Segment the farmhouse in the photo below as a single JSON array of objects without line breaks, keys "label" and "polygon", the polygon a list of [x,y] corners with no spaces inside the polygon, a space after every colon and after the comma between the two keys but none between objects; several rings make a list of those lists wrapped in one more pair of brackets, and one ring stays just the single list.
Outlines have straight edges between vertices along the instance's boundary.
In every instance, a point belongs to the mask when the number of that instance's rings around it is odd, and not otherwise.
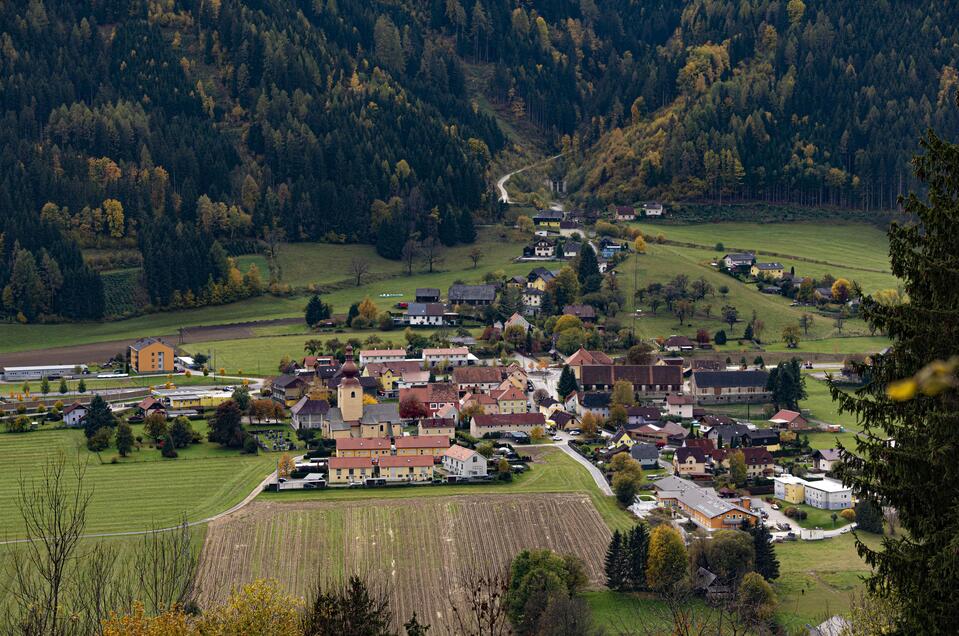
[{"label": "farmhouse", "polygon": [[635,209],[631,206],[619,205],[621,206],[615,206],[615,219],[618,221],[631,221],[635,219],[636,215]]},{"label": "farmhouse", "polygon": [[336,440],[336,457],[377,457],[391,454],[391,447],[389,438],[342,438]]},{"label": "farmhouse", "polygon": [[597,317],[595,308],[589,305],[581,304],[571,304],[563,306],[563,315],[571,315],[577,317],[585,323],[590,323],[595,322]]},{"label": "farmhouse", "polygon": [[766,386],[768,375],[767,371],[753,370],[744,371],[693,371],[690,382],[691,392],[699,404],[712,404],[738,402],[761,402],[767,400],[771,395]]},{"label": "farmhouse", "polygon": [[311,399],[308,395],[301,398],[291,409],[291,425],[295,430],[320,428],[331,407],[327,400],[319,399]]},{"label": "farmhouse", "polygon": [[437,288],[417,288],[415,291],[415,303],[436,303],[440,302],[440,290]]},{"label": "farmhouse", "polygon": [[534,224],[538,227],[546,229],[559,229],[561,222],[565,216],[561,210],[545,209],[537,212],[532,219]]},{"label": "farmhouse", "polygon": [[458,323],[459,315],[454,312],[448,312],[443,304],[439,303],[410,303],[405,314],[394,321],[399,324],[413,326],[454,326]]},{"label": "farmhouse", "polygon": [[141,338],[134,342],[129,348],[130,369],[139,374],[162,373],[168,373],[173,371],[175,353],[174,348],[158,338]]},{"label": "farmhouse", "polygon": [[774,493],[776,498],[792,503],[804,503],[813,507],[830,510],[836,510],[848,508],[853,505],[851,488],[844,485],[839,481],[826,478],[821,480],[807,480],[788,474],[774,477]]},{"label": "farmhouse", "polygon": [[545,431],[545,418],[542,414],[538,413],[521,413],[505,415],[498,415],[478,414],[473,417],[470,426],[470,434],[474,437],[482,437],[487,434],[520,432],[529,435],[534,427],[542,427]]},{"label": "farmhouse", "polygon": [[656,202],[648,202],[643,204],[643,212],[645,216],[650,217],[661,217],[664,212],[664,207],[662,203]]},{"label": "farmhouse", "polygon": [[443,436],[448,439],[455,439],[455,421],[451,418],[445,418],[436,417],[432,418],[424,418],[420,420],[417,425],[417,436]]},{"label": "farmhouse", "polygon": [[556,253],[556,243],[552,240],[544,238],[541,238],[534,242],[532,246],[533,255],[539,258],[553,258]]},{"label": "farmhouse", "polygon": [[669,395],[666,399],[667,411],[668,415],[680,417],[684,419],[691,419],[693,415],[694,400],[691,396],[683,395]]},{"label": "farmhouse", "polygon": [[374,466],[371,457],[331,457],[329,461],[329,484],[363,483],[366,479],[374,477]]},{"label": "farmhouse", "polygon": [[479,477],[486,476],[488,471],[488,466],[487,459],[474,450],[459,445],[455,445],[448,448],[444,453],[442,457],[442,464],[444,469],[450,474],[459,477]]},{"label": "farmhouse", "polygon": [[774,262],[759,263],[757,262],[752,265],[750,269],[750,275],[757,278],[781,279],[785,274],[785,268],[782,263]]},{"label": "farmhouse", "polygon": [[434,460],[432,456],[386,456],[378,459],[379,477],[391,482],[426,482],[432,480]]},{"label": "farmhouse", "polygon": [[720,498],[712,489],[703,488],[687,480],[672,476],[656,481],[657,499],[661,505],[679,510],[685,514],[695,523],[706,530],[711,531],[727,528],[738,529],[744,522],[754,526],[758,521],[758,514],[750,510],[750,499],[745,497],[740,501]]},{"label": "farmhouse", "polygon": [[769,422],[773,424],[780,429],[794,431],[800,431],[809,429],[809,423],[799,412],[785,409],[782,409],[775,414],[770,418]]},{"label": "farmhouse", "polygon": [[611,390],[616,381],[623,380],[630,382],[641,398],[664,398],[667,394],[681,392],[683,383],[682,369],[675,366],[635,365],[583,365],[580,370],[580,381],[584,390]]},{"label": "farmhouse", "polygon": [[695,348],[695,344],[692,340],[685,336],[679,335],[673,335],[666,339],[663,346],[666,351],[673,352],[692,352]]},{"label": "farmhouse", "polygon": [[590,392],[584,392],[580,401],[581,412],[584,416],[587,413],[603,418],[609,418],[611,402],[611,392],[600,392],[592,391]]},{"label": "farmhouse", "polygon": [[493,304],[496,297],[496,285],[476,285],[454,284],[449,287],[448,294],[448,301],[452,305],[484,306]]},{"label": "farmhouse", "polygon": [[78,402],[74,402],[63,409],[63,420],[65,425],[73,427],[80,426],[88,411],[86,406]]},{"label": "farmhouse", "polygon": [[275,377],[271,383],[272,399],[277,402],[285,406],[291,406],[296,404],[306,393],[310,385],[308,380],[299,375],[282,375]]},{"label": "farmhouse", "polygon": [[394,441],[397,456],[422,455],[440,456],[446,451],[449,445],[449,436],[443,435],[428,435],[422,436],[397,437]]},{"label": "farmhouse", "polygon": [[815,469],[823,472],[827,472],[831,471],[834,465],[841,459],[839,451],[836,449],[821,449],[815,451],[812,456]]},{"label": "farmhouse", "polygon": [[359,365],[364,366],[374,363],[385,363],[402,361],[406,359],[406,353],[405,349],[373,349],[371,350],[361,350],[359,354]]},{"label": "farmhouse", "polygon": [[741,270],[748,270],[755,262],[755,253],[731,253],[725,255],[723,258],[723,264],[727,270],[734,271]]}]

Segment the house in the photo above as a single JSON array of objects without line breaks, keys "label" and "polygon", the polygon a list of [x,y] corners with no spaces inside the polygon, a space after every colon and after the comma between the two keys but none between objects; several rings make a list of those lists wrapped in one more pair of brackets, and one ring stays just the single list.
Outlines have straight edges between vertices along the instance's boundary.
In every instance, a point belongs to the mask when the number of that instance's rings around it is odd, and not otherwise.
[{"label": "house", "polygon": [[447,449],[449,445],[449,437],[445,435],[425,435],[420,436],[396,437],[394,441],[397,456],[416,455],[420,455],[441,456]]},{"label": "house", "polygon": [[528,287],[523,290],[523,300],[524,312],[531,315],[538,314],[542,305],[542,300],[545,292],[533,287]]},{"label": "house", "polygon": [[524,333],[528,333],[533,326],[521,315],[518,313],[514,313],[504,324],[504,331],[512,327],[518,327],[522,329]]},{"label": "house", "polygon": [[615,219],[618,221],[630,221],[635,220],[636,212],[632,206],[624,206],[615,206]]},{"label": "house", "polygon": [[604,274],[608,271],[609,267],[609,262],[607,258],[601,252],[597,257],[597,263],[598,269],[600,274]]},{"label": "house", "polygon": [[627,408],[627,422],[631,425],[641,425],[652,422],[659,422],[662,417],[661,411],[656,407],[632,406]]},{"label": "house", "polygon": [[690,396],[684,395],[670,395],[666,397],[667,414],[671,416],[677,416],[686,419],[691,419],[693,416],[694,399]]},{"label": "house", "polygon": [[529,405],[526,394],[509,383],[505,389],[495,391],[492,395],[496,401],[497,405],[497,410],[500,415],[504,415],[518,413],[527,413],[529,410]]},{"label": "house", "polygon": [[336,440],[336,457],[375,457],[391,455],[391,446],[389,438],[342,438]]},{"label": "house", "polygon": [[562,410],[554,410],[551,415],[549,415],[547,423],[551,423],[553,427],[559,430],[567,430],[572,429],[579,425],[579,421],[575,414]]},{"label": "house", "polygon": [[773,424],[778,428],[783,430],[798,431],[809,430],[809,422],[799,412],[786,409],[782,409],[775,414],[770,418],[769,422]]},{"label": "house", "polygon": [[585,323],[591,323],[595,322],[597,317],[595,308],[589,305],[581,304],[571,304],[563,306],[563,315],[571,315],[577,317]]},{"label": "house", "polygon": [[63,420],[65,425],[71,427],[80,426],[88,411],[87,407],[79,402],[75,402],[63,408]]},{"label": "house", "polygon": [[402,361],[406,359],[406,349],[373,349],[371,350],[361,350],[359,354],[359,362],[360,366],[365,366],[372,363],[385,363]]},{"label": "house", "polygon": [[531,270],[526,279],[526,284],[528,288],[532,288],[541,291],[546,291],[549,282],[553,280],[555,276],[551,271],[540,267]]},{"label": "house", "polygon": [[607,354],[601,351],[588,351],[582,347],[566,359],[566,364],[571,367],[577,380],[581,379],[580,371],[582,366],[587,365],[613,365],[613,360]]},{"label": "house", "polygon": [[674,366],[636,365],[583,365],[580,369],[579,380],[584,391],[610,391],[618,380],[624,380],[630,382],[640,398],[664,398],[668,394],[681,392],[683,385],[682,369]]},{"label": "house", "polygon": [[473,417],[470,424],[470,435],[478,438],[488,434],[521,432],[529,435],[534,427],[542,427],[545,431],[545,417],[540,413],[521,413],[505,415],[495,414],[478,414]]},{"label": "house", "polygon": [[695,348],[695,344],[692,340],[685,336],[679,335],[672,335],[665,340],[663,347],[666,351],[673,352],[692,352]]},{"label": "house", "polygon": [[711,488],[703,488],[692,482],[675,476],[669,476],[655,482],[657,501],[663,506],[675,509],[685,514],[697,525],[709,531],[724,529],[738,529],[745,523],[755,526],[760,516],[750,508],[750,498],[745,497],[740,500],[720,498]]},{"label": "house", "polygon": [[340,484],[363,483],[368,479],[374,477],[374,466],[371,457],[331,457],[329,460],[329,484]]},{"label": "house", "polygon": [[484,306],[493,304],[496,297],[496,286],[490,284],[476,285],[452,284],[448,291],[448,302],[453,305]]},{"label": "house", "polygon": [[743,452],[748,478],[762,477],[772,473],[775,465],[775,461],[770,452],[763,447],[746,447],[744,448],[725,448],[708,451],[708,455],[712,458],[713,462],[719,464],[728,469],[730,455],[735,452]]},{"label": "house", "polygon": [[660,447],[670,444],[676,446],[681,446],[683,442],[690,432],[681,425],[674,422],[663,422],[656,424],[646,424],[634,429],[630,431],[632,437],[636,440],[655,444]]},{"label": "house", "polygon": [[371,377],[377,380],[381,389],[385,394],[393,395],[401,382],[408,382],[407,387],[411,383],[418,381],[417,373],[425,373],[428,381],[429,372],[422,369],[422,362],[415,360],[405,360],[396,362],[377,362],[367,364],[363,370],[363,377]]},{"label": "house", "polygon": [[583,228],[581,222],[574,219],[560,221],[558,231],[560,236],[567,237],[573,237],[577,235],[582,236],[583,232]]},{"label": "house", "polygon": [[611,392],[584,392],[580,401],[581,413],[583,416],[587,413],[603,418],[608,418],[610,413],[611,399]]},{"label": "house", "polygon": [[835,464],[840,461],[841,458],[838,449],[821,449],[815,451],[812,456],[815,469],[824,472],[830,472]]},{"label": "house", "polygon": [[744,371],[693,371],[690,382],[691,392],[699,404],[710,404],[744,402],[762,402],[767,400],[772,396],[766,387],[769,373],[759,370],[746,370]]},{"label": "house", "polygon": [[673,458],[673,466],[675,473],[682,476],[695,475],[705,475],[706,471],[707,455],[701,448],[689,447],[684,446],[676,449]]},{"label": "house", "polygon": [[400,404],[409,397],[415,397],[426,407],[429,417],[435,417],[439,411],[449,406],[457,407],[459,403],[458,393],[454,385],[449,383],[437,383],[433,382],[424,387],[401,389],[399,395]]},{"label": "house", "polygon": [[437,288],[417,288],[415,291],[415,303],[438,303],[441,301],[440,290]]},{"label": "house", "polygon": [[701,358],[696,358],[690,361],[690,370],[693,371],[701,370],[718,371],[726,369],[724,363],[717,359]]},{"label": "house", "polygon": [[396,456],[386,456],[378,459],[379,476],[389,482],[432,482],[434,461],[432,456],[420,456],[398,455]]},{"label": "house", "polygon": [[487,459],[474,450],[459,445],[455,445],[448,448],[442,456],[442,467],[451,475],[468,478],[486,476],[488,472],[488,466]]},{"label": "house", "polygon": [[552,240],[544,238],[541,238],[532,244],[532,252],[535,257],[540,258],[554,258],[556,254],[556,243]]},{"label": "house", "polygon": [[664,207],[662,203],[656,202],[648,202],[643,204],[643,212],[645,216],[650,217],[661,217],[664,212]]},{"label": "house", "polygon": [[291,425],[295,430],[320,428],[329,411],[330,405],[328,401],[323,399],[311,399],[308,395],[304,395],[291,409]]},{"label": "house", "polygon": [[782,279],[786,272],[785,267],[782,263],[776,262],[757,262],[752,265],[750,269],[750,275],[756,278]]},{"label": "house", "polygon": [[417,436],[444,436],[448,439],[455,439],[455,420],[451,418],[437,417],[431,418],[424,418],[420,420],[417,425]]},{"label": "house", "polygon": [[291,407],[297,403],[307,392],[310,385],[309,381],[302,376],[298,375],[282,375],[274,378],[271,383],[271,394],[273,400],[285,406]]},{"label": "house", "polygon": [[725,268],[730,271],[749,270],[755,261],[755,253],[746,253],[733,253],[727,254],[723,257],[722,261]]},{"label": "house", "polygon": [[175,354],[174,348],[158,338],[140,338],[129,346],[129,357],[130,369],[134,372],[139,374],[168,373],[173,371]]},{"label": "house", "polygon": [[646,443],[633,443],[629,450],[631,458],[639,462],[641,466],[644,470],[651,470],[659,468],[659,450],[655,445]]},{"label": "house", "polygon": [[746,424],[732,423],[730,424],[723,424],[711,427],[706,435],[708,439],[713,440],[716,444],[717,448],[726,447],[740,447],[745,446],[743,441],[749,428]]},{"label": "house", "polygon": [[495,399],[487,393],[467,393],[460,401],[460,409],[463,410],[471,409],[478,406],[484,414],[498,414],[498,405]]},{"label": "house", "polygon": [[823,288],[814,288],[814,296],[816,300],[822,303],[827,303],[832,302],[833,298],[831,288],[827,287]]},{"label": "house", "polygon": [[774,477],[774,497],[790,503],[804,503],[816,508],[830,510],[839,510],[849,508],[853,505],[851,488],[844,485],[839,481],[826,478],[821,480],[808,480],[787,474]]},{"label": "house", "polygon": [[598,255],[605,259],[609,259],[624,251],[625,248],[623,244],[608,238],[603,238],[599,243],[599,248],[597,251]]},{"label": "house", "polygon": [[688,438],[683,441],[683,446],[693,448],[699,448],[706,452],[714,450],[716,447],[713,440],[706,438]]},{"label": "house", "polygon": [[401,324],[405,324],[411,326],[454,326],[458,323],[459,315],[454,312],[448,312],[443,304],[439,303],[410,303],[405,314],[396,320]]},{"label": "house", "polygon": [[636,443],[629,435],[625,428],[620,427],[616,432],[609,440],[607,448],[611,449],[621,447],[625,450],[627,450]]},{"label": "house", "polygon": [[428,366],[433,367],[437,366],[442,363],[446,363],[453,367],[469,365],[476,361],[476,357],[471,357],[468,347],[452,347],[450,348],[429,348],[423,349],[423,360]]},{"label": "house", "polygon": [[778,431],[770,429],[750,429],[745,432],[743,439],[744,445],[750,447],[763,447],[771,451],[778,450],[780,442],[780,435]]},{"label": "house", "polygon": [[166,417],[166,410],[163,404],[157,399],[151,396],[148,396],[142,400],[136,405],[135,409],[138,414],[144,417],[153,413],[159,413]]},{"label": "house", "polygon": [[565,242],[562,255],[564,259],[570,260],[578,257],[582,248],[582,244],[577,241],[570,240]]},{"label": "house", "polygon": [[538,212],[532,218],[534,224],[537,228],[546,229],[553,229],[558,230],[565,214],[560,210],[546,209]]},{"label": "house", "polygon": [[497,388],[505,378],[505,367],[478,365],[476,366],[460,367],[454,368],[452,374],[452,380],[461,396],[471,393],[489,392]]}]

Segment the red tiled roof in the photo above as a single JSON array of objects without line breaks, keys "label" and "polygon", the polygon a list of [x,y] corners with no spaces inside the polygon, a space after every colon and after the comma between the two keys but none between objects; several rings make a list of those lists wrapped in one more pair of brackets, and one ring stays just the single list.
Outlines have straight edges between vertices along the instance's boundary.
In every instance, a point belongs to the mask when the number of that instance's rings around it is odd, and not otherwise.
[{"label": "red tiled roof", "polygon": [[423,436],[399,437],[395,438],[395,445],[397,449],[424,448],[433,448],[446,447],[449,443],[449,437],[442,435],[426,435]]},{"label": "red tiled roof", "polygon": [[329,468],[332,469],[365,468],[373,468],[372,459],[368,457],[331,457],[329,460]]},{"label": "red tiled roof", "polygon": [[453,370],[453,381],[458,384],[488,384],[499,383],[503,378],[506,370],[502,367],[484,366],[468,366],[466,367],[458,367]]},{"label": "red tiled roof", "polygon": [[434,465],[434,458],[429,455],[424,455],[420,456],[415,455],[411,456],[386,456],[378,458],[378,463],[381,468],[401,467],[405,466],[416,467],[425,467]]},{"label": "red tiled roof", "polygon": [[336,447],[337,451],[344,450],[382,450],[390,448],[390,441],[386,438],[341,438],[336,440]]},{"label": "red tiled roof", "polygon": [[507,414],[503,415],[495,414],[491,415],[481,414],[474,415],[473,421],[478,428],[489,427],[530,426],[541,426],[545,425],[545,416],[541,413],[521,413],[517,414]]},{"label": "red tiled roof", "polygon": [[477,451],[458,445],[452,445],[443,455],[449,456],[459,461],[468,461]]}]

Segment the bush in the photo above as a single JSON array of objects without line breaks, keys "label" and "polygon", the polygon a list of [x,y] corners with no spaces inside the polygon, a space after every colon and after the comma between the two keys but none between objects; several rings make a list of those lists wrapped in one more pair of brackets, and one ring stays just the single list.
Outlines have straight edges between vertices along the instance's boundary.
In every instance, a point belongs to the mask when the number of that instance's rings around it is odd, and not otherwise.
[{"label": "bush", "polygon": [[243,453],[248,454],[254,455],[258,453],[259,447],[255,437],[251,435],[246,437],[243,446]]},{"label": "bush", "polygon": [[726,344],[727,340],[727,336],[724,330],[720,330],[715,333],[714,340],[715,344],[722,345]]},{"label": "bush", "polygon": [[847,521],[851,522],[855,521],[856,515],[855,510],[848,508],[843,510],[839,513],[841,517]]},{"label": "bush", "polygon": [[107,449],[110,445],[112,434],[112,429],[109,427],[100,427],[87,442],[88,449],[93,452],[100,452]]}]

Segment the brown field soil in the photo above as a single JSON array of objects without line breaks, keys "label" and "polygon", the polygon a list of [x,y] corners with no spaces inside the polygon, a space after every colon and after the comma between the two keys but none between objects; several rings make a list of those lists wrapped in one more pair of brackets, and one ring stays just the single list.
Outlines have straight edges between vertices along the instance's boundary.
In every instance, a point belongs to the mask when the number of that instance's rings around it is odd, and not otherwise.
[{"label": "brown field soil", "polygon": [[[116,354],[124,352],[135,340],[127,339],[100,342],[80,345],[31,350],[8,353],[0,353],[0,366],[22,366],[56,364],[85,364],[105,362]],[[182,330],[183,343],[191,343],[251,338],[255,336],[254,328],[302,323],[302,318],[284,318],[236,323],[187,327]],[[180,343],[180,334],[158,335],[169,343]]]},{"label": "brown field soil", "polygon": [[611,533],[586,494],[529,494],[525,495],[471,495],[417,499],[322,502],[255,502],[234,514],[210,524],[203,548],[197,580],[201,605],[224,600],[233,588],[257,578],[274,578],[290,593],[300,596],[308,595],[318,581],[338,582],[355,572],[388,591],[398,627],[415,612],[438,631],[450,625],[449,608],[462,594],[461,580],[468,574],[504,566],[522,549],[544,548],[575,555],[583,561],[592,586],[601,587],[604,581],[603,560]]}]

